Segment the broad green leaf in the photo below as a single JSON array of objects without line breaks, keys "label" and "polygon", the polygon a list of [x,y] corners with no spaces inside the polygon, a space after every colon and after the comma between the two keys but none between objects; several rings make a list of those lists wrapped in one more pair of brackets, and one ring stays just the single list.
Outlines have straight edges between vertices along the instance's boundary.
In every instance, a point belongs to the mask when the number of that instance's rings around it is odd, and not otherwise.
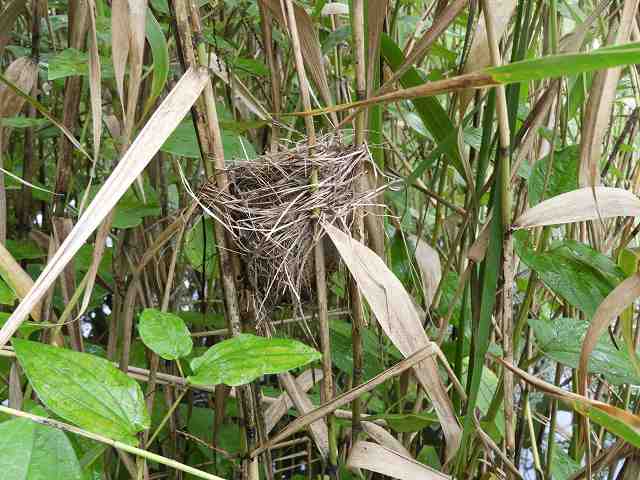
[{"label": "broad green leaf", "polygon": [[[489,412],[490,407],[496,392],[498,384],[498,378],[492,370],[485,368],[482,372],[481,382],[479,388],[478,397],[476,405],[482,414],[485,415]],[[504,413],[501,407],[495,417],[495,426],[502,437],[504,434],[505,425],[504,420]],[[469,356],[463,359],[463,366],[461,378],[466,379],[468,372]]]},{"label": "broad green leaf", "polygon": [[[49,60],[48,67],[48,79],[49,81],[72,76],[89,76],[89,61],[88,54],[73,48],[67,48],[59,53]],[[102,80],[113,78],[113,70],[110,61],[101,61],[102,71]]]},{"label": "broad green leaf", "polygon": [[0,120],[0,126],[5,127],[18,129],[27,128],[34,128],[38,129],[46,126],[50,124],[49,120],[45,118],[16,117],[6,117],[1,119]]},{"label": "broad green leaf", "polygon": [[16,261],[27,260],[32,260],[46,257],[46,252],[39,247],[33,240],[23,240],[19,241],[11,239],[6,239],[5,245],[8,250]]},{"label": "broad green leaf", "polygon": [[[200,154],[199,144],[197,140],[196,133],[191,120],[181,122],[160,149],[163,151],[178,156],[200,159]],[[230,159],[243,160],[247,158],[252,159],[257,155],[251,143],[241,136],[231,132],[222,131],[222,137],[224,153],[226,159]]]},{"label": "broad green leaf", "polygon": [[27,419],[15,419],[0,423],[0,472],[3,480],[46,480],[50,479],[81,480],[83,475],[78,459],[71,443],[63,431],[50,427],[44,426]]},{"label": "broad green leaf", "polygon": [[138,330],[145,345],[161,357],[167,360],[175,360],[189,354],[194,346],[189,331],[181,318],[174,314],[160,311],[152,308],[147,308],[142,312],[138,326]]},{"label": "broad green leaf", "polygon": [[203,272],[204,266],[204,273],[209,277],[219,270],[216,256],[217,252],[215,241],[213,221],[209,218],[204,216],[194,224],[194,226],[185,234],[184,253],[187,259],[196,271]]},{"label": "broad green leaf", "polygon": [[561,449],[560,445],[555,445],[553,452],[553,456],[551,464],[551,474],[553,479],[558,480],[569,480],[581,467],[579,463],[575,461],[566,453]]},{"label": "broad green leaf", "polygon": [[[145,197],[144,200],[140,197],[140,193],[134,188],[127,190],[117,203],[113,220],[113,228],[126,229],[133,228],[142,224],[144,217],[160,215],[161,211],[158,195],[152,187],[145,183],[144,188]],[[89,197],[91,201],[102,186],[97,185],[91,189]]]},{"label": "broad green leaf", "polygon": [[153,72],[152,83],[149,96],[146,101],[145,110],[149,109],[162,92],[167,80],[170,68],[169,56],[167,43],[161,27],[150,8],[147,8],[145,19],[146,23],[146,37],[151,49],[153,60]]},{"label": "broad green leaf", "polygon": [[640,42],[629,43],[605,47],[586,53],[553,55],[516,62],[502,66],[485,69],[484,72],[489,74],[496,81],[500,83],[509,83],[530,81],[574,75],[580,73],[639,63],[640,59]]},{"label": "broad green leaf", "polygon": [[[538,348],[549,358],[572,368],[578,368],[580,354],[584,337],[589,326],[589,322],[579,320],[571,318],[557,318],[552,320],[530,319],[529,324],[533,330]],[[627,383],[638,385],[640,380],[631,367],[631,360],[626,349],[620,350],[614,345],[608,335],[603,335],[599,340],[597,346],[590,356],[589,365],[589,372],[593,374],[603,374],[611,384],[619,385]]]},{"label": "broad green leaf", "polygon": [[624,277],[623,273],[611,259],[578,242],[572,241],[564,241],[547,251],[540,253],[530,250],[521,240],[527,237],[518,232],[515,238],[521,241],[515,241],[516,250],[522,261],[532,269],[536,271],[545,285],[572,305],[584,311],[588,316],[592,316],[599,305],[604,299]]},{"label": "broad green leaf", "polygon": [[[24,321],[20,326],[18,330],[21,338],[28,339],[31,334],[37,331],[41,330],[45,328],[54,326],[53,324],[42,322],[38,322]],[[8,319],[10,315],[10,313],[0,312],[0,326],[1,328]]]},{"label": "broad green leaf", "polygon": [[223,341],[213,346],[201,357],[193,359],[190,364],[194,374],[188,378],[190,383],[198,385],[216,385],[222,383],[232,386],[242,385],[250,382],[262,375],[281,373],[307,364],[320,358],[321,354],[312,348],[294,340],[275,338],[270,339],[249,334],[242,334],[236,337]]},{"label": "broad green leaf", "polygon": [[5,305],[13,305],[17,299],[15,292],[11,288],[5,281],[0,278],[0,304]]},{"label": "broad green leaf", "polygon": [[[536,162],[528,179],[528,186],[529,200],[531,207],[543,200],[574,190],[578,188],[578,173],[579,146],[572,145],[559,150],[552,155],[550,154]],[[552,170],[548,174],[550,165]]]},{"label": "broad green leaf", "polygon": [[39,398],[49,409],[62,418],[77,425],[81,428],[132,444],[136,443],[135,434],[149,427],[149,418],[146,409],[143,395],[139,385],[108,361],[93,355],[76,352],[35,342],[13,338],[12,343],[21,366]]}]

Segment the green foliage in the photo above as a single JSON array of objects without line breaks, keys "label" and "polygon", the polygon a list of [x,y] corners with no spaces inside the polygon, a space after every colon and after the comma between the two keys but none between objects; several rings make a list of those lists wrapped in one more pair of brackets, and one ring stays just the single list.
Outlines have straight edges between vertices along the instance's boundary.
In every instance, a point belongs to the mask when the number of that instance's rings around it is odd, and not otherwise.
[{"label": "green foliage", "polygon": [[[557,318],[552,320],[530,319],[529,324],[534,332],[538,348],[549,358],[572,368],[577,368],[583,341],[587,330],[589,326],[589,322],[568,318]],[[635,374],[634,369],[630,368],[631,360],[626,350],[615,345],[608,336],[604,335],[600,338],[596,347],[589,358],[589,372],[595,374],[603,374],[608,381],[616,385],[621,385],[627,383],[635,385],[640,384],[640,378]]]},{"label": "green foliage", "polygon": [[189,382],[196,385],[216,385],[222,383],[231,386],[243,385],[250,382],[262,375],[281,373],[307,364],[320,358],[319,352],[295,340],[258,337],[250,334],[242,334],[236,337],[220,342],[212,347],[203,355],[191,361],[191,368],[194,374],[188,378]]},{"label": "green foliage", "polygon": [[136,382],[128,377],[107,360],[91,355],[29,341],[14,338],[12,342],[19,361],[30,383],[42,402],[54,413],[84,429],[118,440],[132,444],[137,443],[135,434],[149,427],[149,419],[140,387]]},{"label": "green foliage", "polygon": [[199,221],[195,222],[194,226],[188,230],[185,236],[184,249],[184,253],[187,259],[193,268],[200,272],[204,272],[209,277],[218,273],[217,256],[213,221],[209,218],[203,216]]},{"label": "green foliage", "polygon": [[188,355],[194,346],[189,331],[180,317],[172,313],[164,312],[155,309],[147,308],[142,312],[138,326],[138,330],[145,345],[161,357],[167,360],[175,360]]},{"label": "green foliage", "polygon": [[578,178],[577,178],[579,155],[579,147],[576,145],[571,145],[547,155],[536,162],[528,179],[528,185],[529,201],[532,206],[543,200],[578,188]]},{"label": "green foliage", "polygon": [[0,468],[3,480],[43,480],[50,479],[85,480],[76,454],[66,434],[59,430],[38,424],[28,419],[15,419],[0,423]]},{"label": "green foliage", "polygon": [[526,234],[517,234],[516,250],[522,261],[539,275],[545,285],[572,305],[591,317],[604,299],[624,277],[623,273],[611,259],[578,242],[567,240],[559,243],[549,250],[540,253],[529,249],[525,244]]}]

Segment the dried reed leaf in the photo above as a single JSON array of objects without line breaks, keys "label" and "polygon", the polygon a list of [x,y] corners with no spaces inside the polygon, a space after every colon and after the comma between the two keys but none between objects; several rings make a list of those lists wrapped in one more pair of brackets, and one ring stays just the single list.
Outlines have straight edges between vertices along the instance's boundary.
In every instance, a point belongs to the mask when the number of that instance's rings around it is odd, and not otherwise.
[{"label": "dried reed leaf", "polygon": [[373,92],[373,87],[375,75],[375,69],[380,67],[377,61],[380,51],[380,40],[382,33],[388,6],[390,0],[369,0],[367,3],[366,19],[367,25],[367,52],[366,93],[367,97],[371,96]]},{"label": "dried reed leaf", "polygon": [[517,229],[530,228],[540,226],[561,224],[623,216],[640,216],[640,199],[628,190],[609,187],[595,187],[595,189],[585,188],[577,189],[548,199],[527,210],[515,220],[513,228]]},{"label": "dried reed leaf", "polygon": [[[267,408],[264,414],[266,433],[270,433],[277,423],[287,412],[294,405],[288,393],[284,392]],[[308,369],[301,374],[294,380],[302,391],[306,392],[312,388],[314,384],[318,383],[323,377],[323,373],[321,369]]]},{"label": "dried reed leaf", "polygon": [[[598,71],[595,75],[590,90],[589,98],[586,107],[585,116],[582,125],[579,166],[579,187],[594,186],[600,184],[599,163],[602,153],[604,135],[609,131],[609,125],[611,121],[611,114],[622,69],[618,67]],[[612,29],[609,36],[610,45],[626,43],[629,39],[633,24],[640,4],[640,0],[625,0],[619,25],[612,21]]]},{"label": "dried reed leaf", "polygon": [[[20,300],[24,299],[32,288],[34,283],[30,275],[24,271],[20,265],[0,241],[0,275],[14,291]],[[32,318],[38,322],[41,318],[41,306],[39,301],[30,311]]]},{"label": "dried reed leaf", "polygon": [[89,10],[89,17],[90,21],[89,38],[90,53],[89,60],[89,80],[92,117],[93,135],[93,152],[94,162],[97,161],[99,153],[102,133],[102,101],[101,68],[96,29],[96,8],[94,0],[88,0]]},{"label": "dried reed leaf", "polygon": [[[283,385],[293,404],[301,415],[306,415],[314,410],[314,406],[311,400],[291,374],[287,372],[279,375],[279,378]],[[307,425],[316,446],[322,457],[326,459],[329,455],[329,442],[328,429],[324,418],[319,418]]]},{"label": "dried reed leaf", "polygon": [[517,367],[497,357],[497,360],[524,380],[546,394],[564,401],[577,412],[598,421],[602,425],[606,423],[607,429],[629,441],[637,447],[640,447],[640,416],[630,412],[599,401],[592,400],[544,381]]},{"label": "dried reed leaf", "polygon": [[301,430],[314,422],[322,419],[327,415],[335,411],[342,406],[351,402],[363,394],[372,390],[386,381],[394,377],[437,354],[438,348],[434,343],[430,342],[428,346],[424,348],[407,358],[399,362],[373,378],[354,388],[334,398],[308,413],[297,418],[270,439],[250,454],[253,458],[269,448]]},{"label": "dried reed leaf", "polygon": [[422,239],[410,234],[409,237],[416,245],[414,253],[422,279],[424,289],[425,303],[427,308],[429,308],[433,300],[442,276],[442,272],[440,258],[438,252]]},{"label": "dried reed leaf", "polygon": [[[591,321],[583,341],[578,369],[579,380],[578,387],[578,392],[582,395],[586,395],[588,383],[588,364],[589,358],[602,334],[610,323],[620,316],[624,310],[630,306],[640,295],[640,274],[635,274],[619,284],[602,302],[598,307]],[[636,356],[633,351],[628,354]]]},{"label": "dried reed leaf", "polygon": [[[301,6],[294,4],[295,15],[304,61],[318,89],[323,100],[328,107],[334,104],[329,86],[319,39],[311,18]],[[259,0],[270,12],[277,20],[283,29],[287,29],[286,15],[283,14],[281,0]]]},{"label": "dried reed leaf", "polygon": [[[481,17],[478,21],[464,69],[464,73],[468,73],[478,71],[491,65],[491,61],[489,47],[489,40],[486,28],[486,23],[484,19],[485,12],[483,10]],[[499,41],[504,34],[517,4],[517,0],[488,0],[486,3],[487,9],[493,13],[493,23],[496,37]],[[461,94],[460,107],[460,111],[464,113],[473,95],[472,91],[466,90]]]},{"label": "dried reed leaf", "polygon": [[[21,90],[28,93],[32,91],[34,85],[37,79],[38,71],[37,63],[27,57],[19,57],[10,64],[4,73],[4,77]],[[25,102],[26,99],[17,94],[5,83],[0,86],[0,118],[9,117],[13,117],[19,114]]]},{"label": "dried reed leaf", "polygon": [[118,93],[123,112],[125,114],[125,108],[124,79],[129,52],[130,44],[129,40],[130,36],[129,7],[129,0],[112,0],[111,24],[112,40],[112,52],[114,71]]},{"label": "dried reed leaf", "polygon": [[127,96],[127,109],[125,123],[125,131],[129,139],[132,134],[135,121],[136,110],[141,83],[142,73],[142,68],[144,60],[147,0],[129,0],[130,43],[129,56],[129,76]]},{"label": "dried reed leaf", "polygon": [[359,468],[379,473],[386,476],[402,480],[440,480],[451,479],[451,477],[435,470],[411,458],[384,446],[369,442],[363,441],[359,441],[353,447],[347,460],[347,466],[350,468]]},{"label": "dried reed leaf", "polygon": [[[396,276],[391,272],[378,255],[361,243],[331,225],[324,223],[323,227],[333,242],[344,262],[353,276],[382,328],[402,354],[407,357],[430,344],[410,295],[406,291]],[[431,399],[443,429],[446,440],[447,459],[452,458],[459,446],[461,432],[449,397],[439,375],[435,359],[429,358],[414,369],[416,377]]]},{"label": "dried reed leaf", "polygon": [[322,16],[339,15],[349,15],[349,6],[346,4],[338,2],[328,2],[322,7],[321,14]]},{"label": "dried reed leaf", "polygon": [[0,330],[0,346],[4,346],[26,317],[46,293],[75,254],[112,209],[157,152],[186,114],[199,96],[209,78],[206,68],[188,70],[154,113],[78,221],[72,231],[48,263],[30,291]]},{"label": "dried reed leaf", "polygon": [[363,421],[361,425],[364,432],[377,443],[406,457],[410,458],[411,454],[399,440],[398,440],[390,433],[382,427],[372,422]]}]

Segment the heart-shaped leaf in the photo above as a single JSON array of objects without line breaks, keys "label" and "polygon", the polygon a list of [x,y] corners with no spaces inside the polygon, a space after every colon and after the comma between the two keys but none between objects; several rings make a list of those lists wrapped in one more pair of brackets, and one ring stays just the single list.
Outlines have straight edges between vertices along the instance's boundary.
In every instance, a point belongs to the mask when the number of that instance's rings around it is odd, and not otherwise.
[{"label": "heart-shaped leaf", "polygon": [[220,342],[212,347],[200,357],[193,359],[190,365],[194,374],[188,378],[190,383],[200,385],[216,385],[222,383],[232,386],[236,386],[248,383],[262,375],[281,373],[302,366],[320,358],[320,353],[310,347],[294,340],[275,338],[270,339],[249,334],[242,334],[236,337]]},{"label": "heart-shaped leaf", "polygon": [[30,382],[42,402],[58,416],[87,430],[118,440],[132,444],[136,443],[135,434],[149,427],[150,421],[146,409],[142,392],[138,384],[119,370],[109,361],[90,354],[76,352],[39,343],[14,338],[12,342],[18,359]]},{"label": "heart-shaped leaf", "polygon": [[141,315],[138,330],[144,344],[161,357],[167,360],[175,360],[189,354],[194,346],[189,331],[181,318],[174,314],[161,311],[149,308],[144,310]]}]

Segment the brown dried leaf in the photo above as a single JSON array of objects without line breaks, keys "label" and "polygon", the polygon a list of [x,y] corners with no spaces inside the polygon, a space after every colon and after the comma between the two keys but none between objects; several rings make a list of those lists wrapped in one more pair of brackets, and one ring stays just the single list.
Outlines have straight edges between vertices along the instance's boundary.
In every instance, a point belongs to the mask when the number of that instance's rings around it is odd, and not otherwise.
[{"label": "brown dried leaf", "polygon": [[[469,73],[481,70],[491,65],[491,61],[489,47],[489,41],[483,12],[478,21],[464,69],[464,73]],[[496,37],[499,41],[504,34],[517,4],[517,0],[488,0],[486,3],[487,9],[493,13],[493,23]],[[465,90],[461,96],[460,107],[460,111],[465,112],[473,94],[471,90]]]},{"label": "brown dried leaf", "polygon": [[[271,432],[277,423],[287,412],[293,405],[293,403],[287,392],[283,392],[267,409],[264,414],[265,424],[267,433]],[[305,392],[311,389],[314,384],[320,381],[323,377],[323,373],[321,369],[310,369],[305,371],[295,379],[295,381],[301,390]]]},{"label": "brown dried leaf", "polygon": [[101,77],[101,67],[97,41],[96,24],[96,8],[94,0],[88,0],[90,24],[89,37],[90,52],[89,61],[89,76],[91,105],[93,132],[93,152],[94,162],[98,160],[102,131],[102,100]]},{"label": "brown dried leaf", "polygon": [[[323,100],[328,107],[334,104],[333,98],[330,91],[326,73],[324,66],[324,62],[319,40],[317,33],[311,18],[301,6],[294,4],[296,22],[300,39],[303,56],[306,67],[309,71],[318,89]],[[283,14],[280,0],[259,0],[269,11],[279,23],[282,28],[286,30],[288,25]]]},{"label": "brown dried leaf", "polygon": [[369,442],[359,441],[353,447],[347,461],[348,468],[359,468],[368,470],[383,474],[383,475],[402,480],[441,480],[450,479],[451,477],[435,470],[413,459],[386,447]]},{"label": "brown dried leaf", "polygon": [[623,216],[640,216],[640,200],[631,192],[621,188],[603,187],[595,187],[595,189],[589,188],[582,188],[553,197],[527,210],[517,218],[513,225],[514,229],[530,228],[540,226],[561,224]]},{"label": "brown dried leaf", "polygon": [[[325,224],[323,227],[332,240],[347,267],[356,281],[379,323],[386,334],[405,357],[409,356],[419,350],[428,346],[430,342],[425,332],[411,298],[395,275],[391,272],[378,255],[364,245],[331,225]],[[447,443],[447,459],[452,458],[459,446],[461,432],[449,397],[439,375],[435,359],[429,358],[414,368],[415,375],[431,399],[443,429]]]},{"label": "brown dried leaf", "polygon": [[[619,317],[625,309],[631,305],[640,295],[640,274],[636,274],[622,281],[602,302],[598,307],[591,321],[583,342],[578,369],[579,380],[578,387],[579,394],[586,395],[588,379],[588,364],[589,358],[595,347],[601,335],[612,321]],[[632,356],[635,353],[629,352]]]},{"label": "brown dried leaf", "polygon": [[[15,22],[24,9],[26,4],[26,0],[12,0],[0,13],[0,38],[4,37],[5,33],[11,31]],[[2,54],[5,44],[4,42],[0,42],[0,54]]]},{"label": "brown dried leaf", "polygon": [[[20,57],[13,61],[5,71],[4,75],[7,79],[24,92],[30,93],[37,79],[38,71],[38,66],[33,60],[27,57]],[[5,84],[0,84],[0,118],[17,116],[20,112],[25,102],[24,98],[18,95]]]},{"label": "brown dried leaf", "polygon": [[123,112],[125,111],[124,79],[129,51],[130,44],[129,40],[130,36],[129,5],[128,0],[112,0],[111,22],[113,62],[116,84]]},{"label": "brown dried leaf", "polygon": [[[579,185],[583,187],[594,186],[600,183],[599,162],[602,155],[602,149],[604,134],[609,131],[609,123],[622,68],[611,68],[596,72],[593,80],[582,126],[579,166]],[[622,44],[628,42],[639,4],[640,0],[625,0],[619,25],[613,21],[609,37],[609,45]]]},{"label": "brown dried leaf", "polygon": [[412,235],[408,236],[416,245],[414,253],[420,272],[423,284],[426,307],[429,308],[433,300],[442,276],[441,264],[438,252],[429,245],[424,240]]},{"label": "brown dried leaf", "polygon": [[48,263],[30,291],[0,330],[0,346],[4,346],[24,320],[46,293],[75,254],[112,209],[179,124],[199,96],[209,78],[207,69],[200,68],[187,71],[151,117],[78,221],[72,231]]},{"label": "brown dried leaf", "polygon": [[362,428],[365,433],[379,444],[404,456],[410,458],[411,454],[399,440],[398,440],[390,433],[382,427],[372,422],[363,421],[361,424]]}]

